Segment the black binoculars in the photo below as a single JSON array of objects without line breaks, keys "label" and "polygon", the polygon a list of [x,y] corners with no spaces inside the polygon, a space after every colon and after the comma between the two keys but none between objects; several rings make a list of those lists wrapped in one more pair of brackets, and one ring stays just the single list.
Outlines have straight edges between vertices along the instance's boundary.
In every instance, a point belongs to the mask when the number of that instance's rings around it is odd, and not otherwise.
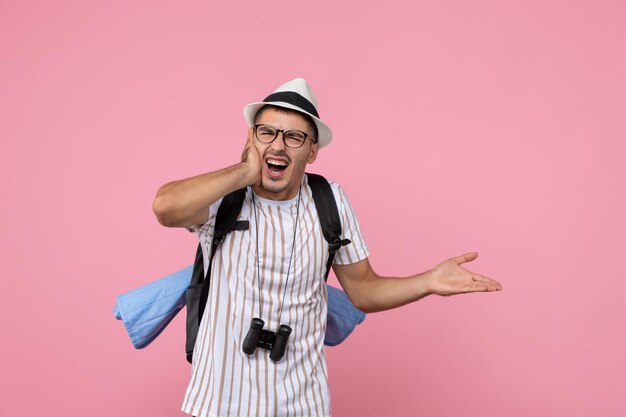
[{"label": "black binoculars", "polygon": [[267,330],[263,330],[264,324],[264,320],[257,318],[253,318],[248,332],[244,340],[242,348],[243,352],[250,355],[255,352],[257,347],[270,350],[270,358],[277,363],[284,356],[288,339],[292,330],[288,325],[280,325],[277,333]]}]

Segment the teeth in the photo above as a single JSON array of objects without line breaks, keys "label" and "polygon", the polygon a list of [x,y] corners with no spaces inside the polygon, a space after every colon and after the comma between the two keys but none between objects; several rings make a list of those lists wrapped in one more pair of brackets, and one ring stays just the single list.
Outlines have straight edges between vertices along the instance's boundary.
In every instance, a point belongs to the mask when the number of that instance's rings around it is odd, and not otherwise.
[{"label": "teeth", "polygon": [[288,165],[287,162],[275,160],[273,159],[269,159],[268,158],[267,163],[274,165],[280,166],[284,166],[286,167]]}]

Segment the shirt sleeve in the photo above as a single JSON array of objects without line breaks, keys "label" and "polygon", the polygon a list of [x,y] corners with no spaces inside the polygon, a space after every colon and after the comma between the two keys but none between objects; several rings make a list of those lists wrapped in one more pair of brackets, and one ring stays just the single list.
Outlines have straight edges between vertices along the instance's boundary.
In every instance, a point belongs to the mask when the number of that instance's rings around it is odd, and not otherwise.
[{"label": "shirt sleeve", "polygon": [[217,213],[219,206],[222,201],[222,197],[220,199],[208,207],[208,217],[207,221],[203,224],[195,225],[186,229],[189,231],[195,233],[199,236],[208,235],[212,238]]},{"label": "shirt sleeve", "polygon": [[211,244],[213,239],[218,209],[223,199],[220,199],[216,202],[208,207],[208,220],[203,224],[197,225],[187,228],[188,231],[197,234],[203,254],[203,258],[204,274],[206,275],[208,268],[208,261],[211,249]]},{"label": "shirt sleeve", "polygon": [[342,238],[351,240],[351,243],[340,248],[335,254],[334,263],[340,265],[346,265],[356,263],[365,259],[369,256],[369,251],[362,233],[355,213],[343,189],[337,184],[331,182],[331,186],[336,199],[342,226]]}]

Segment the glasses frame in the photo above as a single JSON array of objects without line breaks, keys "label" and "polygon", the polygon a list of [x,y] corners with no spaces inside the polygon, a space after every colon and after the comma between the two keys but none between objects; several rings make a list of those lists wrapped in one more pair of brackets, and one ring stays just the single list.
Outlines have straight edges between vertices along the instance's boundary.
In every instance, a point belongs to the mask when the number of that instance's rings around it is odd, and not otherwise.
[{"label": "glasses frame", "polygon": [[[307,133],[296,129],[279,129],[271,125],[263,123],[265,124],[254,124],[254,130],[255,138],[262,143],[270,144],[274,142],[280,133],[282,133],[282,139],[285,146],[292,149],[297,149],[302,147],[306,141],[307,138],[309,138],[317,145],[318,141]],[[285,138],[285,133],[289,132],[291,131],[299,132],[304,135],[304,139],[299,146],[295,147],[287,145]],[[257,129],[262,126],[266,126],[270,127],[276,131],[276,133],[274,137],[271,141],[267,142],[263,141],[258,138]]]}]

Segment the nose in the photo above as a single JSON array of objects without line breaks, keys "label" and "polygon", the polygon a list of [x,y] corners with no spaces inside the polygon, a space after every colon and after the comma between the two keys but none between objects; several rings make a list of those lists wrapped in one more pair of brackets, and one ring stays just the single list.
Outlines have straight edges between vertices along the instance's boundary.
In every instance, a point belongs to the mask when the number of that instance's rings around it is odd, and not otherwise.
[{"label": "nose", "polygon": [[284,141],[284,131],[278,131],[277,137],[276,138],[270,145],[271,149],[276,150],[285,150],[286,147]]}]

